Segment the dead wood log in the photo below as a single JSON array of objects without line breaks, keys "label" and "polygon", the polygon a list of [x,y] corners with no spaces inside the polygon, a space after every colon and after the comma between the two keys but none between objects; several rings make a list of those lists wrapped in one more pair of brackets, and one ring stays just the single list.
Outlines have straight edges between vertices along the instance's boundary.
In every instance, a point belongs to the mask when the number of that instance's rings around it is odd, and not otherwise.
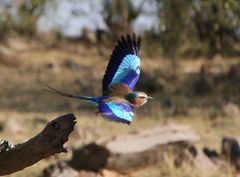
[{"label": "dead wood log", "polygon": [[57,153],[67,152],[66,148],[62,146],[68,139],[69,134],[73,131],[76,117],[72,114],[68,114],[59,117],[49,122],[43,130],[37,135],[26,142],[14,146],[10,146],[6,141],[0,145],[0,175],[7,175],[23,169],[34,164],[44,158],[48,157]]},{"label": "dead wood log", "polygon": [[[202,150],[193,146],[191,146],[190,148],[189,146],[187,153],[186,151],[186,155],[190,155],[188,160],[199,170],[202,172],[210,172],[208,171],[214,172],[219,169],[219,166],[221,165],[217,165],[221,163],[220,159],[217,159],[220,157],[216,157],[210,153],[209,154],[210,150],[205,148]],[[209,156],[212,155],[212,157]],[[207,151],[207,155],[206,153]]]},{"label": "dead wood log", "polygon": [[231,163],[235,167],[237,171],[240,171],[240,137],[224,137],[222,140],[222,155],[225,160]]},{"label": "dead wood log", "polygon": [[138,133],[115,137],[112,138],[102,139],[96,142],[85,145],[85,146],[75,150],[73,150],[73,155],[71,160],[67,161],[68,165],[78,171],[81,170],[99,171],[105,168],[123,173],[128,173],[132,170],[143,167],[149,165],[153,165],[162,158],[164,152],[166,152],[166,145],[170,144],[174,144],[175,147],[174,150],[177,155],[176,149],[183,149],[181,146],[186,144],[190,144],[199,140],[199,136],[195,133],[192,130],[189,126],[177,125],[169,125],[171,126],[158,127],[138,132]]}]

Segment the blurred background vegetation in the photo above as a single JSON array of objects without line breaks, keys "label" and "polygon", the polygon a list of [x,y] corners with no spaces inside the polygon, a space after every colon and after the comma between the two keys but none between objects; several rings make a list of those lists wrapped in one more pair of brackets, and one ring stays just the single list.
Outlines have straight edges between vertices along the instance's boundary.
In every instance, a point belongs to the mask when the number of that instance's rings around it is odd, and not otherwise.
[{"label": "blurred background vegetation", "polygon": [[[84,143],[93,141],[101,137],[107,137],[136,131],[149,127],[174,123],[190,124],[202,138],[197,147],[203,147],[207,145],[219,150],[221,138],[225,136],[239,136],[240,98],[240,0],[235,0],[0,0],[0,138],[8,139],[16,143],[21,142],[39,132],[48,121],[56,116],[72,111],[79,118],[78,123],[80,128],[69,144],[70,147],[75,147]],[[101,95],[101,82],[109,57],[116,42],[120,35],[134,32],[142,37],[142,66],[141,76],[136,89],[145,91],[154,97],[154,101],[147,104],[142,108],[136,111],[136,117],[130,126],[115,124],[102,119],[98,116],[93,115],[93,106],[42,92],[41,84],[47,84],[60,90],[81,95]],[[42,169],[51,163],[59,160],[58,157],[53,157],[15,175],[18,176],[40,176]],[[158,167],[163,166],[161,161],[157,168],[153,169],[157,176],[191,176],[192,167],[186,169],[182,168],[174,172],[175,167],[160,169],[167,174],[163,175]],[[214,176],[226,175],[221,171]],[[66,160],[66,155],[59,157]],[[202,174],[197,171],[198,177]],[[230,171],[236,172],[229,167]],[[145,176],[138,174],[134,176]]]},{"label": "blurred background vegetation", "polygon": [[[153,72],[152,77],[146,71],[143,77],[144,82],[139,84],[139,88],[148,88],[149,91],[159,95],[159,91],[163,90],[162,96],[166,95],[165,91],[170,91],[166,85],[171,84],[176,85],[172,91],[171,95],[185,95],[182,93],[205,96],[209,99],[208,93],[212,95],[216,94],[209,103],[217,103],[214,105],[221,105],[232,100],[238,104],[240,103],[236,98],[238,98],[239,80],[239,64],[238,59],[240,56],[240,1],[236,0],[181,0],[177,1],[173,0],[101,0],[97,1],[91,0],[53,0],[49,1],[43,0],[2,0],[0,6],[0,13],[1,41],[4,45],[12,36],[17,36],[34,41],[50,49],[62,47],[67,51],[70,43],[76,43],[81,44],[88,48],[97,49],[99,55],[104,58],[108,58],[113,45],[120,35],[134,32],[143,37],[143,46],[142,48],[144,56],[151,59],[156,64],[161,66],[165,59],[171,63],[165,67],[169,74],[160,69]],[[181,61],[188,59],[192,60],[192,67],[199,62],[199,57],[203,60],[196,72],[189,75],[185,75],[184,83],[178,72],[181,68]],[[221,97],[221,104],[217,101],[216,97]],[[204,63],[204,59],[213,63]],[[234,62],[227,62],[232,58]],[[159,78],[163,79],[159,84]],[[186,82],[189,87],[185,88]],[[203,103],[204,106],[208,104]]]},{"label": "blurred background vegetation", "polygon": [[82,0],[69,0],[71,1],[62,0],[58,1],[54,0],[49,1],[43,0],[2,0],[0,3],[0,24],[1,40],[13,33],[34,37],[43,32],[50,32],[63,38],[69,38],[74,39],[82,37],[85,30],[87,30],[98,33],[99,41],[104,32],[114,37],[128,32],[133,31],[144,36],[149,42],[161,48],[163,54],[171,58],[177,55],[196,56],[203,55],[211,57],[216,54],[227,55],[238,55],[236,47],[239,42],[240,32],[240,2],[237,0],[210,0],[206,1],[200,0],[182,0],[178,1],[172,0],[150,0],[146,1],[140,0],[135,1],[131,0],[99,0],[98,2]]}]

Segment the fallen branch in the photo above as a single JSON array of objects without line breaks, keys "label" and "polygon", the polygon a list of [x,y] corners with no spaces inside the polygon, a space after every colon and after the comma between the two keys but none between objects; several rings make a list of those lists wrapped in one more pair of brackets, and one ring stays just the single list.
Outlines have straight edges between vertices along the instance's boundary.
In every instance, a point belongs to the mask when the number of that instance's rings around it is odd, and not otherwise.
[{"label": "fallen branch", "polygon": [[157,163],[157,161],[162,160],[163,155],[166,150],[168,145],[171,144],[178,149],[174,151],[175,155],[182,153],[183,149],[185,150],[188,145],[198,141],[200,138],[189,126],[179,125],[169,125],[167,126],[157,127],[140,131],[133,134],[123,135],[115,137],[107,138],[98,140],[97,142],[88,144],[78,149],[73,150],[72,157],[73,158],[66,162],[71,167],[77,171],[82,170],[88,170],[98,172],[105,168],[119,172],[128,174],[130,172],[142,167],[150,166]]},{"label": "fallen branch", "polygon": [[62,146],[68,139],[69,134],[73,131],[76,117],[72,114],[68,114],[59,117],[54,120],[48,123],[41,133],[37,135],[24,143],[13,146],[9,145],[6,141],[0,145],[0,175],[7,175],[23,169],[34,164],[44,158],[48,157],[57,153],[66,152],[68,151]]}]

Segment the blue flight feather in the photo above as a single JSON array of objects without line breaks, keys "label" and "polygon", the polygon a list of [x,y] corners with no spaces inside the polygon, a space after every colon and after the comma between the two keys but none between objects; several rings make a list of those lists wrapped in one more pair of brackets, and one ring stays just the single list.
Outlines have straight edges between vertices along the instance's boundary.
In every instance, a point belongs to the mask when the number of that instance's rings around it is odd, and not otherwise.
[{"label": "blue flight feather", "polygon": [[99,110],[103,117],[111,121],[119,122],[129,124],[132,122],[134,115],[133,111],[130,105],[125,103],[121,103],[105,102],[100,101],[99,104]]},{"label": "blue flight feather", "polygon": [[[128,35],[125,37],[127,38],[123,37],[118,42],[110,58],[108,66],[103,79],[102,84],[103,93],[107,90],[110,85],[113,84],[121,82],[124,80],[126,84],[130,87],[131,90],[133,90],[137,81],[139,77],[140,71],[140,46],[141,40],[140,38],[136,38],[134,34],[132,38]],[[128,82],[126,79],[129,76]],[[129,80],[133,78],[133,81]],[[131,82],[131,85],[127,84]],[[133,71],[135,71],[134,75]],[[130,74],[131,76],[128,75]]]},{"label": "blue flight feather", "polygon": [[[135,72],[138,76],[140,73],[140,59],[139,57],[135,55],[130,54],[126,56],[125,56],[118,68],[118,69],[115,73],[113,78],[112,79],[111,83],[108,85],[115,84],[121,82],[121,79],[125,77],[125,76],[129,74],[130,71],[135,71]],[[132,87],[131,89],[133,89]]]},{"label": "blue flight feather", "polygon": [[130,70],[126,71],[126,74],[121,78],[119,82],[123,83],[129,86],[130,89],[133,90],[138,80],[139,76],[135,70]]}]

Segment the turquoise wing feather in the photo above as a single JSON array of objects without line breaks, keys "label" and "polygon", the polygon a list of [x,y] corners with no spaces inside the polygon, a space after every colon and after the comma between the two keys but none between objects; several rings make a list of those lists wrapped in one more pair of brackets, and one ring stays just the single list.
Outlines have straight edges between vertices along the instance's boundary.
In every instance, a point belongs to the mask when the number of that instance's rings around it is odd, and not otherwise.
[{"label": "turquoise wing feather", "polygon": [[111,121],[119,122],[129,124],[131,123],[134,117],[133,109],[132,108],[129,104],[123,103],[104,102],[100,102],[99,105],[99,110],[103,117]]},{"label": "turquoise wing feather", "polygon": [[107,90],[109,86],[118,83],[123,83],[129,86],[130,89],[133,90],[138,80],[140,73],[140,49],[141,39],[139,38],[136,39],[135,35],[132,36],[132,39],[128,34],[126,37],[122,37],[118,42],[118,43],[113,51],[112,55],[111,55],[109,63],[103,79],[102,85],[103,93]]}]

